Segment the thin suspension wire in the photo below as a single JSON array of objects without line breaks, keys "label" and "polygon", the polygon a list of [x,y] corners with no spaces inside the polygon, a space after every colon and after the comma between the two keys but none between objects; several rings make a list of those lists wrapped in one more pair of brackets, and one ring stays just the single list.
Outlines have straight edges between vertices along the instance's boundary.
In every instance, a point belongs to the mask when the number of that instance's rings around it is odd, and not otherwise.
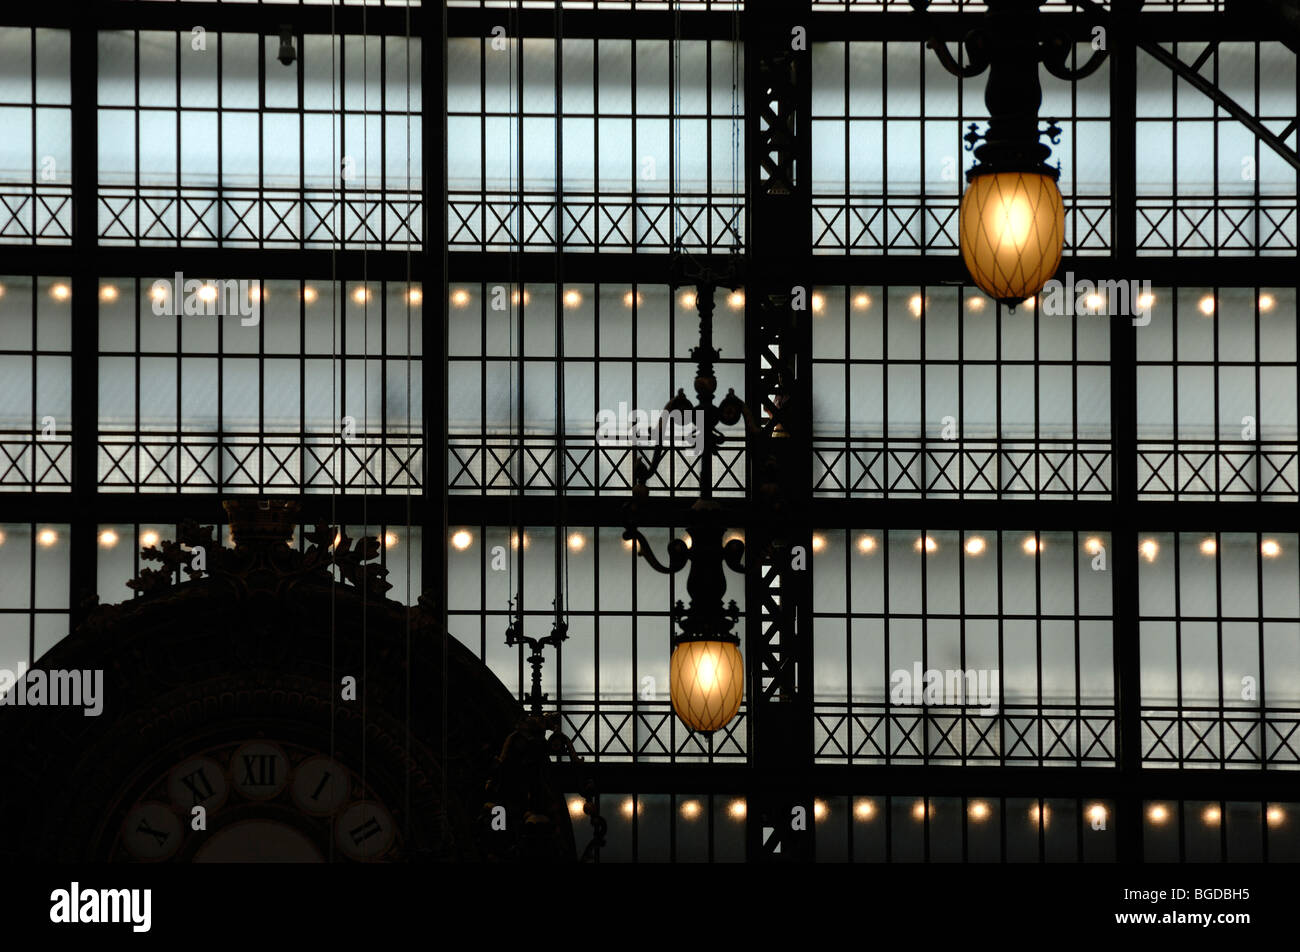
[{"label": "thin suspension wire", "polygon": [[[331,148],[333,167],[331,183],[334,196],[331,212],[334,218],[334,232],[330,246],[330,276],[329,299],[331,334],[331,410],[335,415],[340,407],[338,388],[339,373],[342,366],[339,350],[338,322],[335,318],[335,309],[338,301],[337,248],[341,225],[339,214],[340,203],[341,149],[339,138],[341,126],[336,95],[339,86],[335,34],[335,8],[330,5],[331,117]],[[337,520],[338,489],[341,483],[342,435],[337,418],[334,424],[337,437],[330,498],[330,527],[336,527],[336,540],[331,549],[330,610],[330,761],[334,761],[336,750],[336,694],[332,687],[337,681],[335,672],[336,656],[336,597],[339,572],[335,564],[343,531]],[[334,862],[335,839],[332,835],[329,839],[329,861]],[[303,309],[307,305],[305,289],[302,296]],[[341,37],[337,48],[341,52]]]},{"label": "thin suspension wire", "polygon": [[[404,754],[409,764],[412,739],[411,708],[412,665],[411,660],[412,629],[415,617],[415,608],[412,604],[412,568],[414,549],[411,487],[407,488],[406,499],[405,597],[407,601],[405,636],[405,676],[404,699],[406,724]],[[414,320],[412,294],[412,241],[408,239],[406,258],[406,307],[405,385],[406,421],[404,436],[407,443],[404,451],[407,455],[407,479],[414,480],[409,464],[410,443],[412,439],[412,324]],[[412,189],[412,171],[414,166],[411,131],[412,41],[410,4],[406,4],[404,17],[405,43],[403,52],[405,71],[405,126],[408,200]],[[407,841],[410,842],[411,802],[411,778],[409,769],[404,775],[404,795],[403,816]],[[422,284],[420,294],[421,314],[425,305]],[[421,428],[421,444],[423,440],[425,421]]]},{"label": "thin suspension wire", "polygon": [[[363,421],[362,506],[363,533],[369,534],[368,508],[370,467],[368,450],[371,442],[369,409],[369,346],[370,294],[368,278],[369,227],[366,223],[362,235],[362,266],[361,297],[363,338],[362,347],[362,399]],[[368,7],[363,6],[361,39],[362,57],[362,166],[364,170],[361,184],[364,204],[370,172],[369,161],[369,80]],[[369,587],[363,584],[362,598],[361,709],[361,795],[366,797],[367,758],[366,727],[367,705]],[[386,565],[386,533],[381,526],[379,537],[379,555],[382,565]],[[381,442],[386,432],[386,420],[381,422]],[[383,104],[383,76],[380,76],[381,109]],[[384,182],[380,179],[381,201]],[[367,819],[363,808],[362,819]]]}]

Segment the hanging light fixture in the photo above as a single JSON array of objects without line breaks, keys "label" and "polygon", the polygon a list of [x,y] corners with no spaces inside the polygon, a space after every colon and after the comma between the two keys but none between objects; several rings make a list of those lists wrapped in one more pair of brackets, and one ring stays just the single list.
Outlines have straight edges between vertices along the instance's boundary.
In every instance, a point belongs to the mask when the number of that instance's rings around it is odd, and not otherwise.
[{"label": "hanging light fixture", "polygon": [[984,97],[990,118],[982,136],[973,122],[965,138],[967,151],[974,151],[976,163],[966,174],[968,186],[960,204],[958,231],[961,255],[974,283],[988,295],[1011,307],[1036,296],[1060,265],[1064,240],[1065,214],[1058,182],[1061,168],[1047,165],[1052,150],[1039,139],[1044,134],[1056,145],[1061,131],[1053,120],[1040,132],[1038,111],[1042,98],[1038,69],[1040,61],[1055,76],[1071,81],[1088,75],[1099,66],[1106,53],[1098,50],[1080,70],[1070,70],[1064,65],[1073,41],[1057,32],[1040,36],[1038,0],[987,0],[986,26],[971,32],[964,41],[970,62],[959,66],[941,41],[929,41],[946,70],[962,79],[989,71]]},{"label": "hanging light fixture", "polygon": [[[690,605],[678,600],[673,610],[674,632],[670,640],[670,693],[673,710],[690,729],[707,734],[723,729],[737,714],[744,694],[745,666],[736,629],[740,614],[735,600],[724,602],[727,585],[725,568],[744,575],[745,540],[727,530],[736,525],[735,515],[711,497],[716,444],[725,439],[715,428],[745,421],[748,429],[754,430],[752,413],[732,390],[719,403],[714,402],[717,385],[714,362],[720,354],[713,346],[712,328],[716,289],[738,287],[739,279],[735,265],[720,273],[677,256],[674,266],[696,282],[694,301],[700,317],[700,346],[691,352],[697,361],[694,405],[681,389],[664,408],[654,451],[649,460],[634,455],[633,502],[626,507],[624,539],[633,543],[636,551],[657,573],[674,574],[689,566],[686,583]],[[692,420],[698,421],[702,445],[697,463],[701,496],[691,507],[686,539],[676,538],[668,543],[666,564],[658,559],[640,529],[640,504],[649,494],[648,483],[666,457],[670,445],[682,436],[675,428]]]}]

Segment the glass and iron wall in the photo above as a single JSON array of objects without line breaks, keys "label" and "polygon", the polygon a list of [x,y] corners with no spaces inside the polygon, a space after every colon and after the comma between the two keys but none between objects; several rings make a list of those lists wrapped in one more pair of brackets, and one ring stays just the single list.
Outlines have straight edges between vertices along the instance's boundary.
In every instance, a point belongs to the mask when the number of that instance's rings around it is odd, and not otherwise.
[{"label": "glass and iron wall", "polygon": [[[762,174],[746,80],[771,59],[753,10],[734,2],[507,3],[449,3],[447,44],[427,4],[387,2],[353,10],[295,3],[241,5],[238,27],[224,3],[109,3],[87,24],[0,27],[0,241],[7,250],[0,303],[0,667],[36,660],[83,616],[86,595],[125,600],[154,547],[193,520],[228,538],[220,499],[236,493],[298,496],[306,532],[319,522],[376,538],[395,600],[445,610],[447,628],[523,700],[530,687],[527,649],[504,643],[512,621],[539,637],[563,614],[568,640],[548,654],[541,687],[599,790],[609,861],[730,861],[763,857],[756,795],[790,774],[760,764],[764,724],[754,683],[736,719],[712,737],[687,730],[669,704],[669,638],[686,579],[656,574],[622,536],[636,453],[654,439],[656,414],[697,376],[697,284],[674,276],[673,261],[743,262],[764,224],[751,198]],[[906,1],[807,3],[806,185],[813,228],[789,240],[806,273],[807,373],[797,383],[809,409],[810,481],[792,501],[812,530],[800,778],[817,859],[859,862],[1300,859],[1300,807],[1284,788],[1300,761],[1300,540],[1297,536],[1296,169],[1274,146],[1295,148],[1296,56],[1263,29],[1224,31],[1218,2],[1147,3],[1141,15],[1154,50],[1110,32],[1111,64],[1074,83],[1045,77],[1043,115],[1056,119],[1067,227],[1062,279],[1081,282],[1071,309],[1046,294],[1008,309],[970,287],[956,250],[968,124],[984,122],[983,79],[953,79],[926,46],[927,30],[954,47],[984,8],[967,0],[934,3],[923,25]],[[731,538],[762,530],[758,465],[742,426],[733,426],[706,473],[690,440],[674,445],[651,482],[646,537],[658,553],[685,531],[701,491],[732,507]],[[717,394],[743,397],[795,344],[767,338],[754,273],[716,294]],[[753,580],[730,574],[747,659],[775,606],[757,604]],[[1091,55],[1093,37],[1065,2],[1051,4],[1070,33],[1072,63]],[[276,59],[283,21],[294,22],[294,64]]]}]

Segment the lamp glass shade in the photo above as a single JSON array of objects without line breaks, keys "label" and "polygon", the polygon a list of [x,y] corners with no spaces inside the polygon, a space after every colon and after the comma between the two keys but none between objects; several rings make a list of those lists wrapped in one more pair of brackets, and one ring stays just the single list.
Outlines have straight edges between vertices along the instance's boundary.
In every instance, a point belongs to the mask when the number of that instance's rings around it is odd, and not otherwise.
[{"label": "lamp glass shade", "polygon": [[730,642],[712,641],[681,642],[672,652],[670,667],[670,691],[674,711],[686,725],[696,731],[711,733],[726,725],[737,713],[743,696],[744,674],[743,658],[738,646]]},{"label": "lamp glass shade", "polygon": [[1039,293],[1059,267],[1064,242],[1064,209],[1059,187],[1050,175],[1024,172],[998,172],[978,175],[971,180],[961,202],[959,223],[960,247],[965,264],[976,285],[989,296],[1005,303],[1018,303]]}]

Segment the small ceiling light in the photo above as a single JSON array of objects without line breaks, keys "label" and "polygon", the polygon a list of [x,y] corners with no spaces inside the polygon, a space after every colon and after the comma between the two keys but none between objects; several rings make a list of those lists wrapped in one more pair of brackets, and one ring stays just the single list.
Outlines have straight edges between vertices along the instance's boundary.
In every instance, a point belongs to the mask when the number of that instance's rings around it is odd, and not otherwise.
[{"label": "small ceiling light", "polygon": [[198,290],[197,294],[200,300],[206,303],[214,302],[218,296],[218,292],[216,287],[210,284],[202,284]]},{"label": "small ceiling light", "polygon": [[1051,811],[1049,806],[1045,804],[1041,805],[1037,803],[1030,807],[1029,815],[1032,822],[1036,825],[1040,824],[1044,826],[1050,821]]},{"label": "small ceiling light", "polygon": [[1106,301],[1102,295],[1096,293],[1092,293],[1085,296],[1085,307],[1091,311],[1097,311],[1104,307]]},{"label": "small ceiling light", "polygon": [[688,550],[692,547],[692,539],[688,532],[685,536],[680,537],[686,546]]},{"label": "small ceiling light", "polygon": [[871,297],[866,293],[857,293],[853,299],[853,304],[856,309],[864,310],[870,307],[871,303]]},{"label": "small ceiling light", "polygon": [[459,551],[463,551],[469,548],[473,541],[471,533],[463,528],[453,533],[451,540],[454,547]]},{"label": "small ceiling light", "polygon": [[914,549],[919,552],[923,550],[927,553],[932,553],[936,551],[938,547],[936,541],[929,535],[919,536],[914,544]]},{"label": "small ceiling light", "polygon": [[280,63],[287,67],[292,65],[295,61],[296,56],[293,41],[292,27],[288,26],[281,26],[279,37],[279,46],[277,58]]},{"label": "small ceiling light", "polygon": [[583,817],[585,806],[585,801],[581,798],[573,797],[568,802],[568,808],[571,818],[577,819]]},{"label": "small ceiling light", "polygon": [[1215,300],[1213,295],[1205,295],[1198,301],[1198,309],[1204,316],[1209,316],[1215,313]]},{"label": "small ceiling light", "polygon": [[1108,817],[1108,812],[1105,806],[1099,803],[1095,803],[1088,808],[1087,815],[1090,821],[1096,824],[1104,823]]},{"label": "small ceiling light", "polygon": [[731,818],[739,820],[747,818],[747,804],[745,800],[741,799],[732,800],[728,807],[728,813]]},{"label": "small ceiling light", "polygon": [[745,301],[745,296],[743,291],[738,290],[730,293],[727,300],[729,306],[733,309],[740,309],[744,307]]},{"label": "small ceiling light", "polygon": [[258,303],[264,298],[264,293],[259,285],[253,284],[249,290],[249,297],[251,302]]},{"label": "small ceiling light", "polygon": [[579,291],[570,289],[564,292],[563,297],[563,302],[566,307],[574,308],[580,306],[582,302],[582,296]]},{"label": "small ceiling light", "polygon": [[99,538],[100,545],[105,548],[111,548],[115,547],[119,540],[118,534],[112,529],[105,529],[100,533]]},{"label": "small ceiling light", "polygon": [[408,302],[412,305],[419,305],[422,301],[422,291],[417,288],[412,288],[408,290],[407,296]]},{"label": "small ceiling light", "polygon": [[1162,824],[1168,820],[1169,816],[1168,808],[1161,804],[1153,804],[1148,811],[1148,819],[1154,824]]},{"label": "small ceiling light", "polygon": [[978,556],[984,553],[986,549],[986,541],[981,537],[976,536],[967,540],[965,544],[965,550],[968,555],[973,556]]},{"label": "small ceiling light", "polygon": [[391,531],[385,533],[383,540],[386,548],[391,548],[397,546],[399,542],[399,538],[397,534]]},{"label": "small ceiling light", "polygon": [[6,289],[4,285],[0,283],[0,297],[3,297]]},{"label": "small ceiling light", "polygon": [[691,820],[697,819],[702,814],[702,808],[699,800],[687,800],[681,804],[680,811],[681,815],[684,819]]},{"label": "small ceiling light", "polygon": [[1276,540],[1270,539],[1265,539],[1261,544],[1261,554],[1267,558],[1274,558],[1280,555],[1282,550],[1280,545]]},{"label": "small ceiling light", "polygon": [[1216,805],[1206,806],[1202,813],[1202,818],[1205,824],[1211,826],[1217,826],[1221,819],[1221,808]]},{"label": "small ceiling light", "polygon": [[858,538],[857,546],[859,551],[864,554],[868,554],[874,551],[877,543],[874,537],[869,535],[863,535]]},{"label": "small ceiling light", "polygon": [[50,289],[50,293],[58,302],[66,301],[70,296],[70,289],[67,284],[61,283],[56,283]]},{"label": "small ceiling light", "polygon": [[972,296],[966,299],[966,303],[969,309],[972,311],[978,312],[983,310],[985,306],[985,298],[981,296]]},{"label": "small ceiling light", "polygon": [[988,818],[990,814],[990,809],[987,803],[978,800],[970,803],[969,812],[971,819],[978,821],[982,821]]},{"label": "small ceiling light", "polygon": [[314,303],[317,299],[318,293],[314,287],[308,285],[303,288],[302,297],[305,303],[309,304]]},{"label": "small ceiling light", "polygon": [[38,543],[44,547],[50,547],[56,544],[59,539],[59,535],[55,530],[47,528],[39,531],[37,538]]},{"label": "small ceiling light", "polygon": [[355,303],[360,304],[364,304],[370,300],[371,296],[370,290],[364,286],[358,286],[353,292],[352,296]]},{"label": "small ceiling light", "polygon": [[527,306],[531,301],[531,292],[525,290],[521,293],[517,288],[511,295],[511,303],[515,305],[522,303]]},{"label": "small ceiling light", "polygon": [[1202,554],[1208,556],[1214,556],[1217,551],[1217,543],[1214,537],[1206,537],[1200,544],[1199,549]]},{"label": "small ceiling light", "polygon": [[824,800],[814,800],[814,817],[816,821],[823,821],[828,814],[828,807]]},{"label": "small ceiling light", "polygon": [[[511,547],[517,550],[520,546],[520,534],[517,532],[513,532],[510,537],[511,541]],[[522,545],[525,550],[530,546],[531,539],[528,533],[524,532],[522,535]]]},{"label": "small ceiling light", "polygon": [[4,544],[6,537],[3,531],[0,531],[0,545]]},{"label": "small ceiling light", "polygon": [[827,540],[825,536],[815,532],[812,536],[812,546],[814,553],[819,553],[825,550],[827,544]]},{"label": "small ceiling light", "polygon": [[856,802],[854,812],[856,817],[860,820],[870,820],[875,814],[875,805],[870,799],[861,799]]},{"label": "small ceiling light", "polygon": [[624,305],[630,308],[635,305],[638,306],[643,302],[643,296],[640,292],[635,293],[629,289],[623,296]]},{"label": "small ceiling light", "polygon": [[147,529],[140,533],[139,541],[143,547],[152,547],[157,545],[160,540],[160,534],[156,531],[151,529]]},{"label": "small ceiling light", "polygon": [[628,818],[632,818],[634,814],[642,812],[641,805],[630,797],[624,799],[621,804],[620,809],[623,815]]},{"label": "small ceiling light", "polygon": [[1043,547],[1042,541],[1034,536],[1029,536],[1022,542],[1022,550],[1028,555],[1035,555],[1041,552]]},{"label": "small ceiling light", "polygon": [[1141,556],[1149,562],[1154,562],[1158,554],[1159,548],[1158,543],[1151,539],[1147,539],[1140,543],[1139,550]]},{"label": "small ceiling light", "polygon": [[469,292],[461,287],[452,292],[451,297],[451,303],[458,308],[464,308],[470,303],[471,297]]},{"label": "small ceiling light", "polygon": [[914,318],[920,318],[924,309],[925,302],[922,296],[918,293],[911,296],[908,302],[908,309]]},{"label": "small ceiling light", "polygon": [[695,307],[696,303],[696,295],[694,292],[686,291],[681,294],[680,299],[680,303],[684,308],[691,309]]},{"label": "small ceiling light", "polygon": [[624,549],[630,551],[634,548],[634,540],[630,539],[623,539],[622,542]]},{"label": "small ceiling light", "polygon": [[1137,299],[1138,307],[1144,310],[1148,309],[1153,306],[1156,301],[1156,297],[1153,293],[1147,292],[1139,295]]},{"label": "small ceiling light", "polygon": [[815,291],[812,296],[812,307],[814,312],[820,313],[825,309],[826,299],[824,295]]},{"label": "small ceiling light", "polygon": [[107,284],[100,287],[100,300],[107,302],[114,302],[119,296],[119,292],[117,287],[111,284]]},{"label": "small ceiling light", "polygon": [[1276,302],[1274,296],[1268,293],[1260,293],[1258,300],[1259,308],[1261,312],[1266,312],[1271,311],[1274,307]]},{"label": "small ceiling light", "polygon": [[1100,553],[1104,547],[1102,540],[1096,537],[1089,537],[1084,544],[1085,551],[1092,555],[1096,555]]},{"label": "small ceiling light", "polygon": [[928,814],[933,817],[933,810],[932,806],[927,812],[927,807],[924,800],[917,800],[912,809],[912,814],[913,818],[919,821],[924,820]]},{"label": "small ceiling light", "polygon": [[580,551],[586,546],[586,536],[579,532],[574,532],[569,535],[568,540],[568,546],[570,550],[575,552]]},{"label": "small ceiling light", "polygon": [[1285,822],[1285,813],[1282,807],[1274,805],[1267,807],[1266,816],[1268,825],[1272,827],[1279,827]]}]

